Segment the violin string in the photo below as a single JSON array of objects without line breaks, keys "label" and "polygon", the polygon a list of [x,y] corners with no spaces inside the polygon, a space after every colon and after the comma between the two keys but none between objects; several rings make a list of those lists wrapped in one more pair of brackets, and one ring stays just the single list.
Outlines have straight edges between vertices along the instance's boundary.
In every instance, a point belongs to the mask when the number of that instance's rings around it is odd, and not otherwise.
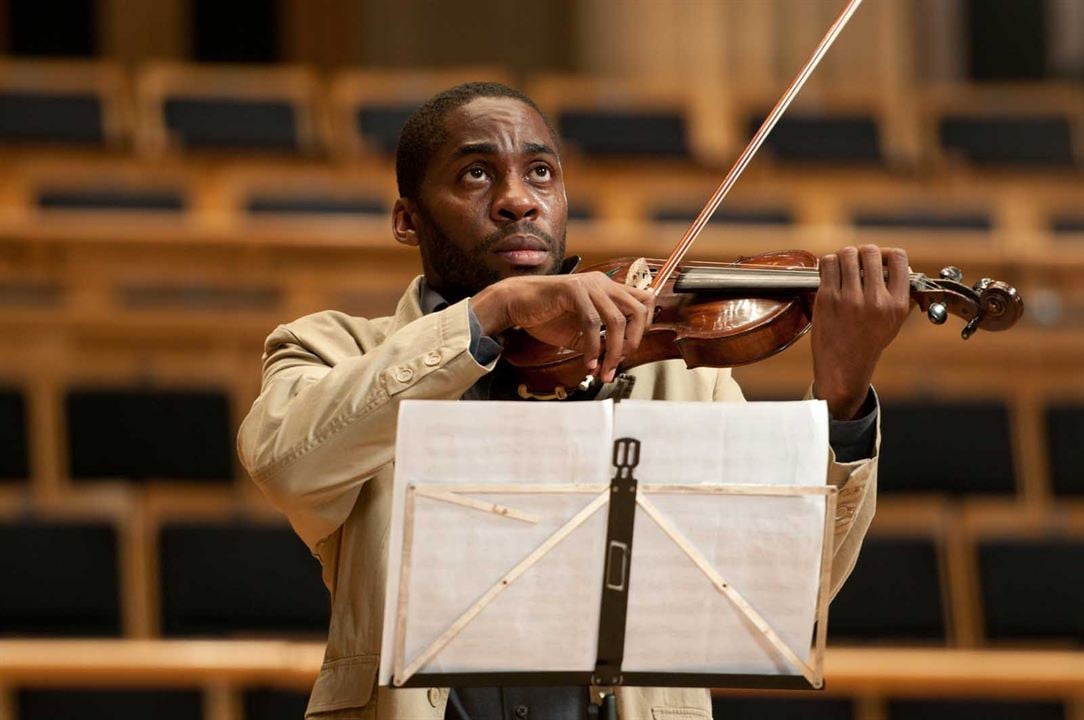
[{"label": "violin string", "polygon": [[[724,263],[716,266],[686,269],[686,272],[702,273],[710,275],[717,271],[737,271],[758,277],[798,278],[813,275],[819,275],[819,270],[815,268],[803,267],[792,267],[733,263],[728,265]],[[910,272],[908,275],[910,283],[920,289],[930,290],[939,288],[926,274]]]},{"label": "violin string", "polygon": [[[819,274],[819,269],[815,267],[799,266],[781,266],[734,262],[736,263],[719,263],[711,266],[685,268],[685,271],[689,271],[710,273],[716,270],[736,270],[757,273],[764,273]],[[910,272],[909,276],[913,279],[920,277],[928,277],[923,274]]]},{"label": "violin string", "polygon": [[850,0],[846,6],[828,30],[815,50],[767,117],[708,202],[691,225],[656,277],[651,289],[657,294],[678,266],[714,212],[729,192],[779,119],[793,100],[863,0]]}]

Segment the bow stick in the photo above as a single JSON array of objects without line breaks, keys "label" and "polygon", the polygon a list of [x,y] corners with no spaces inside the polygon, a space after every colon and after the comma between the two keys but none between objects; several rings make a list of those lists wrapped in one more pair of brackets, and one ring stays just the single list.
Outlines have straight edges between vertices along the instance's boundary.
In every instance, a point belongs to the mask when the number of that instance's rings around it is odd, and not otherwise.
[{"label": "bow stick", "polygon": [[863,0],[850,0],[827,32],[817,47],[758,130],[721,183],[654,278],[651,287],[656,296],[682,261],[695,240],[761,146],[773,128],[860,5]]}]

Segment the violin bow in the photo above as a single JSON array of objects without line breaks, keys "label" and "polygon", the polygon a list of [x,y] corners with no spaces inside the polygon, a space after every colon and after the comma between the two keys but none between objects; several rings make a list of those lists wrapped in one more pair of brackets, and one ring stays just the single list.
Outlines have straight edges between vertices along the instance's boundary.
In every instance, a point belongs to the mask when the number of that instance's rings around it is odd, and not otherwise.
[{"label": "violin bow", "polygon": [[771,131],[858,8],[863,0],[850,0],[830,27],[810,57],[769,114],[721,183],[654,278],[650,289],[657,295],[684,258],[691,246],[759,149]]}]

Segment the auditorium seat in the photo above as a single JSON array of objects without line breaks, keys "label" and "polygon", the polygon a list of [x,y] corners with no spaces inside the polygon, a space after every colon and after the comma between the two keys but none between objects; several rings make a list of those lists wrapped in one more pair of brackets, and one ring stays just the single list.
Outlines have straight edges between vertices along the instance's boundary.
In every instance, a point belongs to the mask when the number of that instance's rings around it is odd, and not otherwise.
[{"label": "auditorium seat", "polygon": [[1047,82],[1028,85],[969,84],[926,88],[919,101],[926,141],[951,165],[962,163],[980,168],[1003,167],[1046,169],[1069,169],[1075,165],[1074,147],[1081,102],[1079,86]]},{"label": "auditorium seat", "polygon": [[250,688],[243,693],[243,714],[240,720],[297,720],[303,717],[308,703],[309,694],[304,692],[286,690],[274,688]]},{"label": "auditorium seat", "polygon": [[366,147],[380,154],[395,155],[399,138],[403,125],[413,112],[420,106],[422,102],[410,102],[398,104],[382,105],[375,104],[358,107],[355,116],[356,130]]},{"label": "auditorium seat", "polygon": [[118,538],[114,527],[108,523],[87,521],[77,522],[27,519],[0,523],[0,615],[0,636],[118,636],[121,631],[121,621],[118,582]]},{"label": "auditorium seat", "polygon": [[161,578],[162,630],[165,636],[325,634],[329,618],[329,598],[321,579],[319,563],[287,525],[270,525],[241,523],[188,522],[166,524],[161,528],[159,550]]},{"label": "auditorium seat", "polygon": [[[270,285],[254,285],[237,283],[232,285],[182,282],[163,282],[153,283],[122,283],[117,289],[117,294],[123,307],[127,309],[148,311],[173,309],[197,312],[216,312],[237,311],[270,312],[281,306],[283,291],[281,287]],[[211,447],[219,446],[216,441]],[[222,462],[219,454],[218,462]]]},{"label": "auditorium seat", "polygon": [[[816,114],[796,111],[782,117],[764,142],[764,150],[778,162],[802,164],[874,166],[883,165],[885,160],[881,147],[880,129],[874,116],[861,114]],[[747,121],[747,137],[752,137],[761,126],[766,113],[758,113]]]},{"label": "auditorium seat", "polygon": [[495,81],[510,85],[510,79],[502,69],[489,67],[461,67],[436,70],[351,70],[338,73],[331,83],[332,120],[336,137],[336,146],[346,148],[354,154],[385,156],[394,155],[402,126],[411,113],[432,96],[457,84],[472,81]]},{"label": "auditorium seat", "polygon": [[248,197],[245,210],[252,215],[264,217],[293,215],[311,217],[330,215],[367,216],[384,216],[391,210],[383,201],[377,198],[356,196],[350,197],[310,193],[306,194],[258,194]]},{"label": "auditorium seat", "polygon": [[180,163],[146,163],[127,157],[88,156],[51,158],[39,156],[18,166],[13,174],[13,181],[27,204],[27,212],[36,220],[40,218],[50,222],[85,221],[87,227],[111,237],[124,232],[125,223],[158,222],[172,228],[184,227],[186,223],[178,222],[190,216],[196,203],[201,178],[196,168]]},{"label": "auditorium seat", "polygon": [[568,207],[568,219],[571,221],[586,221],[595,219],[596,214],[595,209],[592,204],[585,202],[581,202],[570,200]]},{"label": "auditorium seat", "polygon": [[161,63],[148,66],[139,77],[138,96],[141,112],[140,137],[143,149],[154,155],[168,149],[199,150],[270,151],[282,153],[314,153],[319,146],[314,117],[316,82],[308,70],[296,67],[185,66],[180,64]]},{"label": "auditorium seat", "polygon": [[0,281],[0,307],[7,309],[36,309],[56,307],[61,303],[64,295],[64,289],[58,283],[33,279],[13,278],[15,279]]},{"label": "auditorium seat", "polygon": [[1056,404],[1047,408],[1045,415],[1046,433],[1051,483],[1054,494],[1060,496],[1084,496],[1084,401],[1071,404]]},{"label": "auditorium seat", "polygon": [[1053,216],[1049,225],[1055,234],[1079,234],[1084,233],[1084,215],[1080,214],[1066,214]]},{"label": "auditorium seat", "polygon": [[203,720],[203,698],[199,690],[130,688],[120,689],[50,688],[46,689],[24,689],[17,692],[16,699],[18,713],[14,716],[21,720],[179,720]]},{"label": "auditorium seat", "polygon": [[896,537],[869,535],[865,540],[854,571],[831,604],[828,627],[830,641],[835,642],[892,642],[945,643],[947,635],[941,573],[937,548],[933,539],[917,537]]},{"label": "auditorium seat", "polygon": [[[794,223],[794,215],[791,209],[784,207],[773,207],[757,208],[734,206],[728,208],[720,207],[711,217],[708,223],[724,225],[743,225],[786,226]],[[654,222],[668,222],[691,223],[699,213],[699,208],[660,207],[652,211],[651,217]]]},{"label": "auditorium seat", "polygon": [[713,716],[722,720],[789,720],[793,718],[801,718],[805,720],[852,720],[855,716],[853,701],[844,699],[755,698],[723,696],[712,698]]},{"label": "auditorium seat", "polygon": [[129,128],[122,94],[123,80],[119,68],[107,63],[81,62],[3,61],[0,65],[0,142],[9,145],[50,145],[105,148],[122,146]]},{"label": "auditorium seat", "polygon": [[987,212],[976,210],[910,207],[901,209],[870,209],[858,210],[853,214],[852,221],[856,227],[867,229],[912,230],[961,231],[973,231],[990,232],[993,227],[993,221]]},{"label": "auditorium seat", "polygon": [[1018,166],[1025,165],[1043,167],[1070,167],[1074,165],[1072,126],[1069,118],[1061,115],[1044,116],[1009,116],[949,115],[941,118],[939,125],[939,141],[945,155],[964,158],[967,162],[980,166],[1009,165]]},{"label": "auditorium seat", "polygon": [[666,111],[601,109],[559,110],[554,120],[565,147],[587,157],[608,158],[642,157],[691,159],[686,117],[678,112]]},{"label": "auditorium seat", "polygon": [[211,389],[103,388],[74,388],[66,394],[66,404],[69,465],[71,477],[77,481],[112,479],[136,481],[160,479],[211,482],[228,482],[233,478],[234,432],[229,416],[229,401],[223,392]]},{"label": "auditorium seat", "polygon": [[897,699],[888,701],[886,720],[1068,720],[1065,707],[1061,702],[1041,701],[947,699]]},{"label": "auditorium seat", "polygon": [[20,390],[13,388],[0,388],[0,482],[15,480],[26,480],[29,476],[29,463],[27,411],[25,397]]},{"label": "auditorium seat", "polygon": [[37,194],[36,203],[39,208],[48,211],[112,211],[159,212],[173,213],[185,210],[188,201],[181,190],[139,188],[135,187],[82,187],[80,188],[40,188]]},{"label": "auditorium seat", "polygon": [[1084,538],[994,538],[981,541],[978,547],[978,560],[985,633],[988,640],[1034,640],[1066,642],[1079,646],[1084,640],[1084,586],[1079,581],[1084,563]]},{"label": "auditorium seat", "polygon": [[884,494],[913,493],[1008,495],[1015,491],[1014,466],[1009,411],[1002,401],[992,399],[947,401],[903,401],[886,399],[882,406],[882,441],[878,479],[879,491]]},{"label": "auditorium seat", "polygon": [[567,155],[599,160],[639,159],[690,162],[696,158],[700,144],[693,134],[694,97],[688,88],[674,82],[619,80],[611,77],[554,74],[534,77],[527,91],[554,123],[562,141],[562,151]]}]

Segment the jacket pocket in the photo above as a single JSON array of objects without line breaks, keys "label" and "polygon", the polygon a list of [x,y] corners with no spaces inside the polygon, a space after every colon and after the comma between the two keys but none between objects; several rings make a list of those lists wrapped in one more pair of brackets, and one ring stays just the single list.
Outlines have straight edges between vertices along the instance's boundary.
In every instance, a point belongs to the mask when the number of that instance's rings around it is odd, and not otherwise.
[{"label": "jacket pocket", "polygon": [[377,678],[379,659],[377,655],[358,655],[324,662],[314,684],[305,718],[318,718],[322,720],[344,720],[367,717],[362,711],[372,700]]}]

